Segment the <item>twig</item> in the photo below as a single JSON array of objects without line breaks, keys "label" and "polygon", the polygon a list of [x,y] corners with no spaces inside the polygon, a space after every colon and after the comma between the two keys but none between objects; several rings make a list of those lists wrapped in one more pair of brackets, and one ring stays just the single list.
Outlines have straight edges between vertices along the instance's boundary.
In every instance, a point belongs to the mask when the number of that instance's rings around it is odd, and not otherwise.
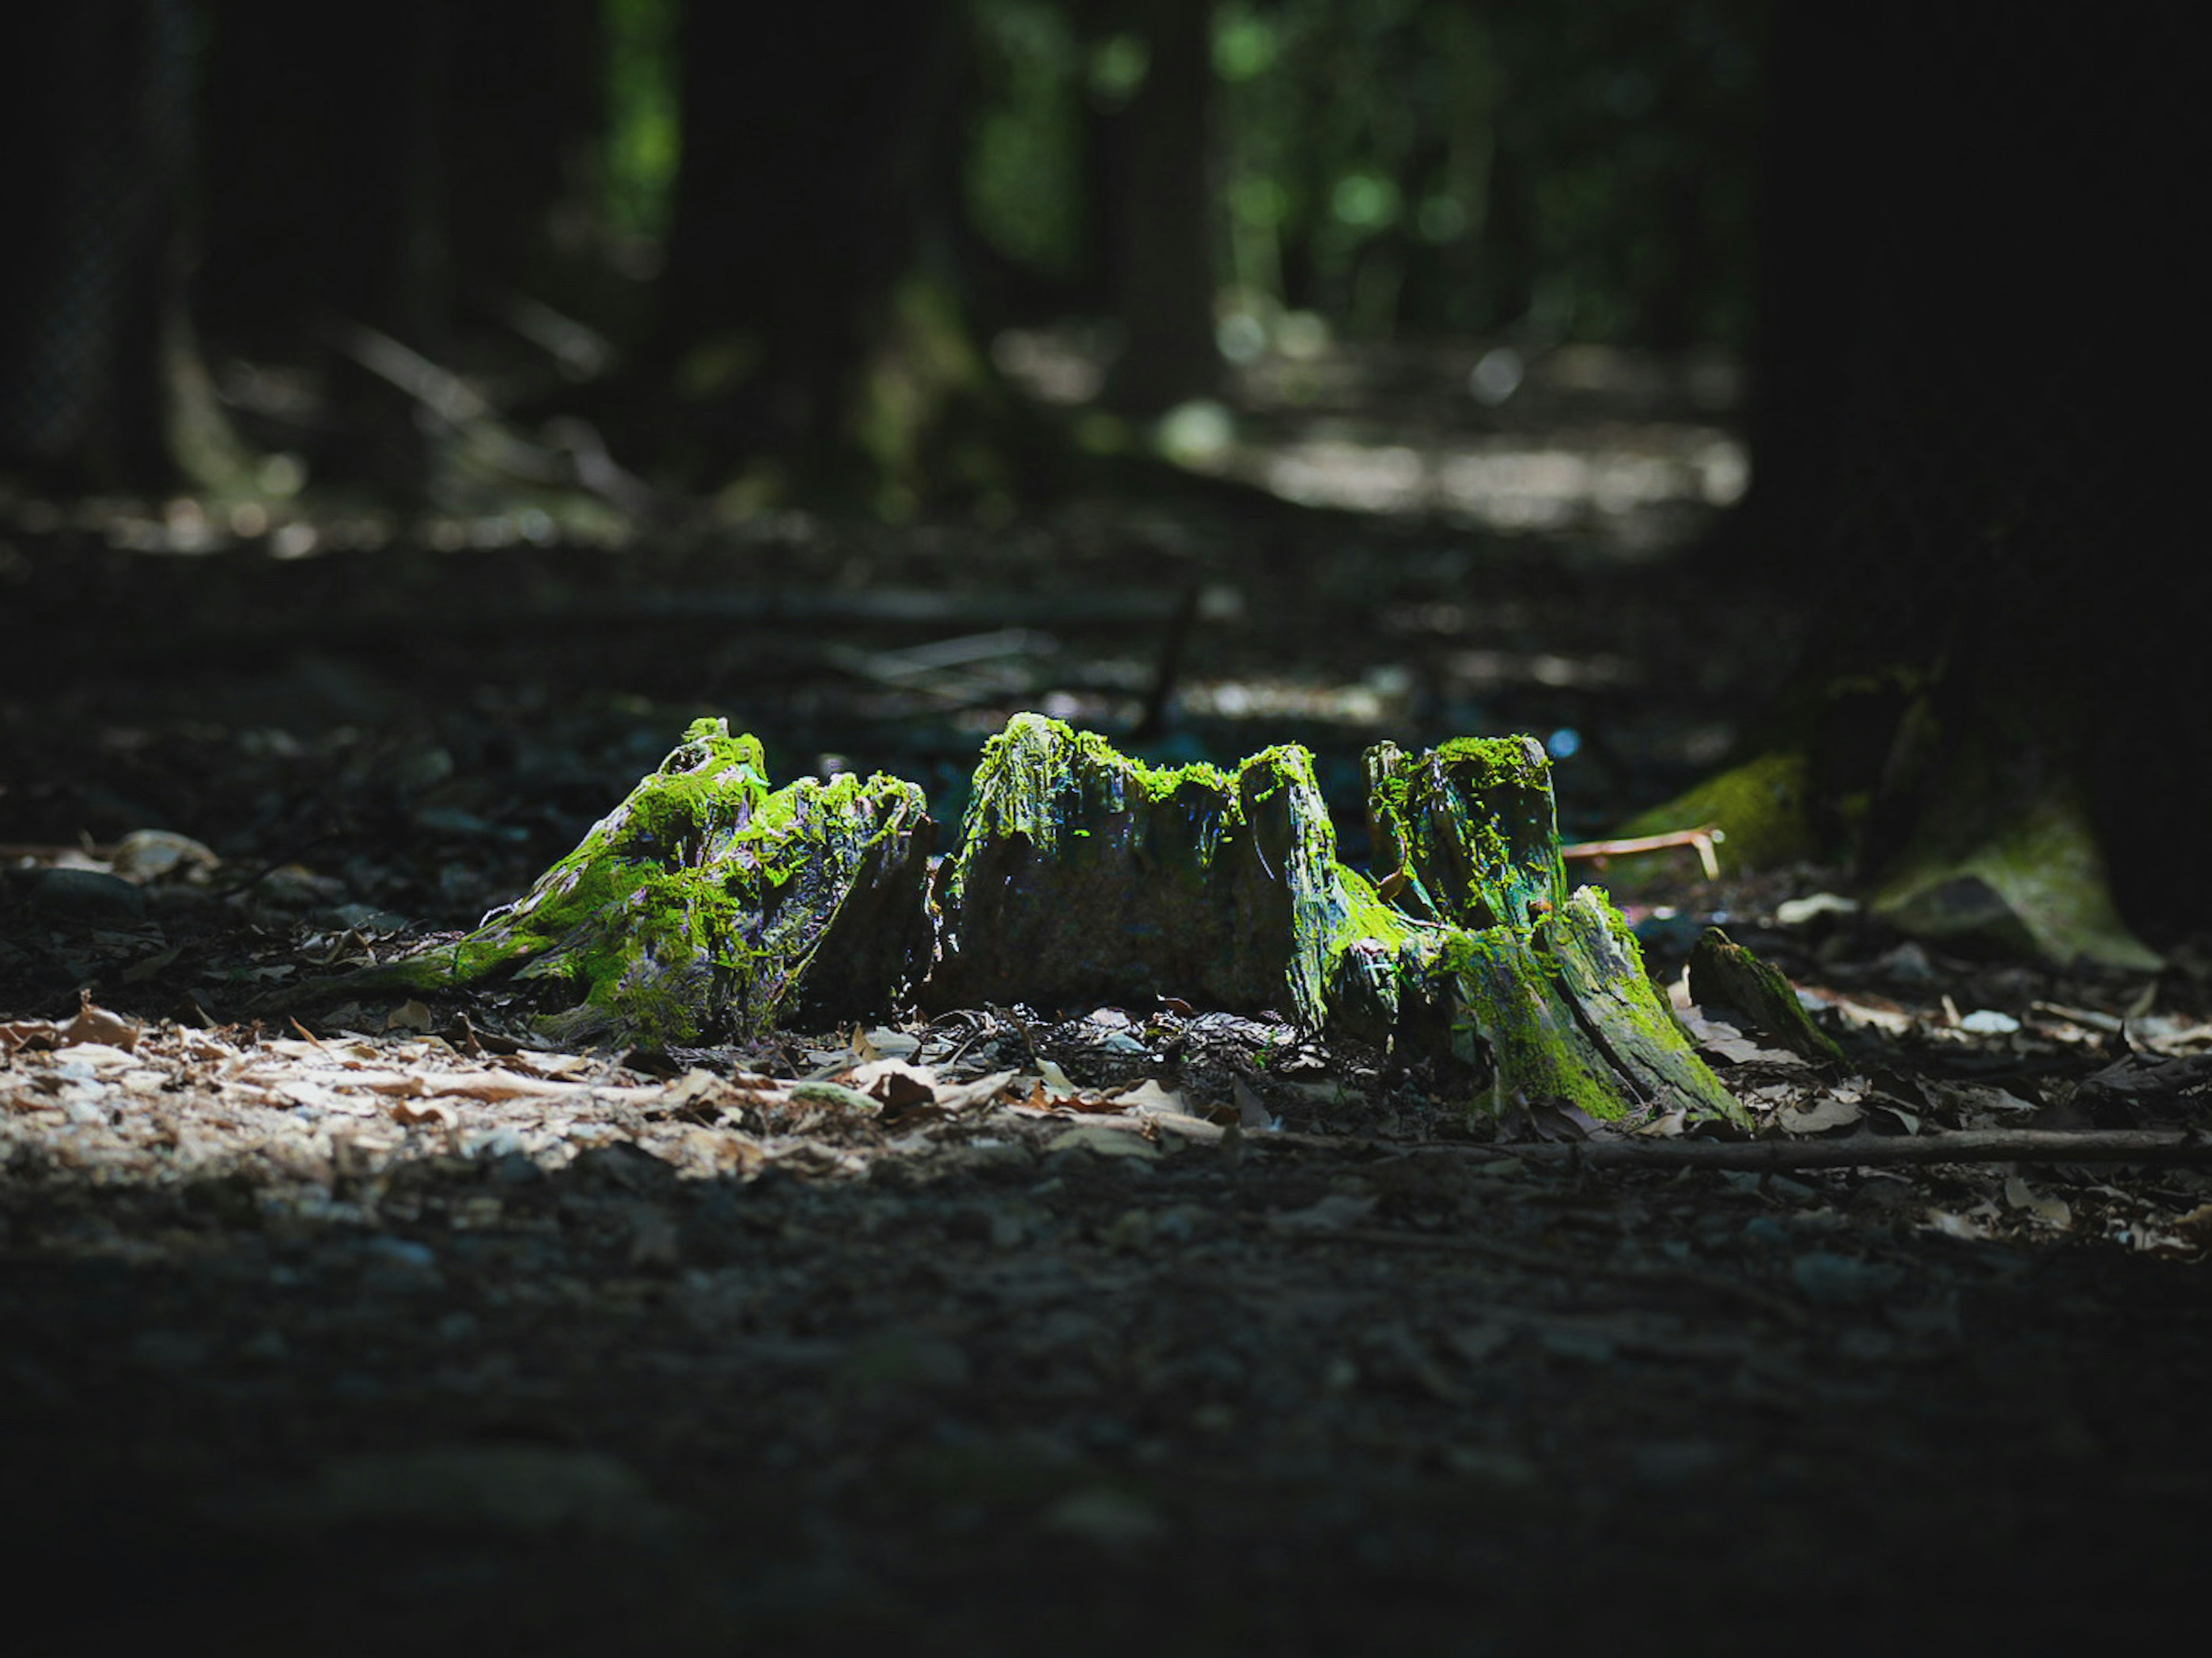
[{"label": "twig", "polygon": [[1611,858],[1685,847],[1694,847],[1707,880],[1717,878],[1719,871],[1714,848],[1716,843],[1725,839],[1725,832],[1715,826],[1707,826],[1647,836],[1570,844],[1561,847],[1561,856],[1566,859],[1604,861]]},{"label": "twig", "polygon": [[1998,1128],[1896,1137],[1861,1133],[1838,1138],[1735,1141],[1696,1139],[1591,1139],[1576,1142],[1495,1143],[1478,1148],[1491,1158],[1506,1155],[1534,1163],[1580,1163],[1587,1167],[1771,1170],[1953,1163],[2027,1162],[2121,1162],[2166,1165],[2212,1163],[2212,1136],[2196,1129],[2065,1132]]},{"label": "twig", "polygon": [[56,859],[65,856],[80,855],[102,859],[111,859],[116,849],[113,845],[87,843],[78,844],[20,843],[0,843],[0,859]]}]

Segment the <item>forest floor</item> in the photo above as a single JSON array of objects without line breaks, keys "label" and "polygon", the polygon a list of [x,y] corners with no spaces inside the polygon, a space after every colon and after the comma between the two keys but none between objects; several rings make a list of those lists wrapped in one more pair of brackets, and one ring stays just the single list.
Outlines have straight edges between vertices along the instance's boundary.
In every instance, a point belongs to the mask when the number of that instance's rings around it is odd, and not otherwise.
[{"label": "forest floor", "polygon": [[[2069,1157],[1785,1169],[1600,1167],[1553,1142],[1517,1151],[1466,1110],[1477,1080],[1185,1005],[975,1010],[677,1053],[547,1052],[491,999],[356,1002],[297,1020],[264,1011],[269,993],[454,926],[518,892],[703,713],[763,735],[778,780],[832,765],[900,771],[954,816],[981,738],[1023,707],[1121,732],[1164,689],[1177,714],[1140,753],[1232,760],[1278,739],[1308,741],[1340,808],[1366,742],[1528,730],[1551,744],[1568,835],[1593,835],[1713,766],[1773,692],[1799,618],[1771,597],[1712,588],[1664,552],[1694,521],[1718,434],[1652,408],[1581,417],[1568,398],[1547,431],[1478,434],[1486,516],[1413,489],[1402,437],[1313,422],[1217,470],[1376,513],[1297,508],[1224,486],[1091,495],[1000,527],[860,528],[788,513],[736,531],[586,547],[526,513],[222,518],[192,504],[8,502],[0,536],[0,1485],[15,1608],[53,1650],[852,1649],[1572,1651],[1603,1641],[1712,1649],[2050,1646],[2163,1633],[2201,1569],[2212,1370],[2212,1170]],[[1819,999],[1849,1061],[1816,1067],[1708,1020],[1692,1029],[1772,1141],[2203,1125],[2212,1008],[2197,949],[2154,979],[2100,978],[1934,956],[1832,902],[1843,876],[1813,866],[1708,883],[1689,859],[1641,884],[1629,911],[1670,987],[1698,929],[1717,917]]]}]

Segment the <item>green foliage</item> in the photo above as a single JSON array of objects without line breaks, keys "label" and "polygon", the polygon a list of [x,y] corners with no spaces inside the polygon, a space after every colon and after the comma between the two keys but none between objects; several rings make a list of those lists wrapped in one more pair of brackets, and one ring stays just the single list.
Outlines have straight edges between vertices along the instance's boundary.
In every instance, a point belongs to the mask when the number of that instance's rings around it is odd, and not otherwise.
[{"label": "green foliage", "polygon": [[[1611,0],[1571,8],[1477,9],[1439,0],[1222,0],[1213,13],[1223,285],[1233,306],[1261,315],[1305,309],[1352,333],[1487,331],[1524,321],[1548,337],[1629,343],[1744,343],[1764,9],[1753,0],[1705,0],[1666,8]],[[1146,76],[1143,39],[1110,27],[1118,14],[1032,0],[974,0],[979,71],[965,183],[974,224],[1005,255],[1049,278],[1066,279],[1098,251],[1085,247],[1085,218],[1104,204],[1085,199],[1085,111],[1123,108]]]},{"label": "green foliage", "polygon": [[971,119],[965,183],[968,211],[976,229],[1007,258],[1057,276],[1069,273],[1079,255],[1083,235],[1081,78],[1085,58],[1064,9],[1035,0],[980,0],[974,9],[977,79],[982,89]]},{"label": "green foliage", "polygon": [[602,25],[606,38],[608,118],[604,161],[607,216],[618,233],[657,239],[667,228],[680,149],[679,83],[676,43],[681,0],[603,0]]}]

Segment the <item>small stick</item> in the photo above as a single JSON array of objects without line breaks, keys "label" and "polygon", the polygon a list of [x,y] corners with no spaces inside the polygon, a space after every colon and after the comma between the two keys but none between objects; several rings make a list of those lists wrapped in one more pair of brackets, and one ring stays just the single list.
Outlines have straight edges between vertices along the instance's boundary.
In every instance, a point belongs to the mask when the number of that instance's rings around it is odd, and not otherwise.
[{"label": "small stick", "polygon": [[1715,826],[1707,826],[1647,836],[1571,844],[1561,847],[1562,859],[1603,862],[1610,858],[1686,847],[1695,848],[1707,880],[1717,879],[1719,874],[1714,844],[1725,839],[1725,832]]},{"label": "small stick", "polygon": [[1902,1136],[1858,1133],[1838,1138],[1737,1141],[1697,1139],[1589,1139],[1577,1142],[1494,1143],[1480,1148],[1490,1157],[1508,1156],[1538,1164],[1578,1162],[1588,1167],[1771,1170],[1953,1163],[2031,1162],[2057,1163],[2118,1162],[2168,1165],[2212,1163],[2212,1136],[2194,1129],[2097,1131],[1997,1129]]}]

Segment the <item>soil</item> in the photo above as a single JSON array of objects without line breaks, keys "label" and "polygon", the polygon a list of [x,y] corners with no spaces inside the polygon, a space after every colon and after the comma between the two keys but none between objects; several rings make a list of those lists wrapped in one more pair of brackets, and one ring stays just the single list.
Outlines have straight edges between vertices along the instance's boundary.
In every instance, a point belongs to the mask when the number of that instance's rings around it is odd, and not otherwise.
[{"label": "soil", "polygon": [[[1219,483],[1138,494],[1121,486],[1008,525],[860,527],[801,516],[589,546],[526,513],[222,515],[202,504],[9,502],[0,538],[0,1430],[7,1552],[32,1650],[790,1650],[1519,1651],[2111,1644],[2166,1631],[2206,1544],[2212,1178],[2203,1162],[1866,1164],[1797,1173],[1596,1167],[1539,1157],[1578,1126],[1468,1112],[1481,1080],[1161,998],[1124,1008],[988,1007],[672,1053],[548,1052],[499,999],[357,1001],[293,1020],[270,993],[459,926],[520,890],[703,713],[763,737],[778,780],[828,766],[899,770],[953,815],[980,738],[1026,707],[1125,735],[1172,677],[1153,755],[1233,760],[1278,739],[1309,741],[1340,805],[1365,742],[1531,731],[1553,747],[1568,835],[1595,835],[1723,758],[1787,669],[1788,605],[1711,586],[1598,515],[1537,528],[1292,508]],[[1847,1058],[1812,1065],[1677,997],[1692,1033],[1770,1136],[2203,1126],[2212,1004],[2196,950],[2154,979],[2097,978],[1934,956],[1834,902],[1843,874],[1812,866],[1707,883],[1687,857],[1627,909],[1666,985],[1711,920],[1789,973]]]}]

